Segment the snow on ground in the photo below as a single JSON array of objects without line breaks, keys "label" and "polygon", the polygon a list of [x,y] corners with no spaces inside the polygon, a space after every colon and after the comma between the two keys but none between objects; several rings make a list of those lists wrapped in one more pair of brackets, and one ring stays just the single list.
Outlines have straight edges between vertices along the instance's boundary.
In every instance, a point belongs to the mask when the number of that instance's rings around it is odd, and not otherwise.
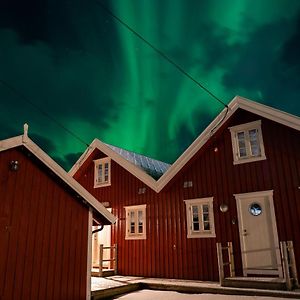
[{"label": "snow on ground", "polygon": [[188,294],[180,293],[172,291],[156,291],[144,289],[144,290],[137,291],[126,295],[121,296],[114,299],[129,300],[286,300],[286,298],[263,297],[261,296],[250,296],[228,295],[204,294]]}]

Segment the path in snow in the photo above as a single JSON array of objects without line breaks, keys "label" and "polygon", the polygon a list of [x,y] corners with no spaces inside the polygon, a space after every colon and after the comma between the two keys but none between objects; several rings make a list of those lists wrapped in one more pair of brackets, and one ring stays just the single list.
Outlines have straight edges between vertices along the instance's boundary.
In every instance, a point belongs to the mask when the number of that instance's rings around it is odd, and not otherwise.
[{"label": "path in snow", "polygon": [[148,290],[144,289],[144,290],[137,291],[126,295],[121,296],[114,299],[129,300],[286,300],[286,298],[263,297],[261,296],[250,296],[228,295],[202,294],[187,294],[170,291],[158,291]]}]

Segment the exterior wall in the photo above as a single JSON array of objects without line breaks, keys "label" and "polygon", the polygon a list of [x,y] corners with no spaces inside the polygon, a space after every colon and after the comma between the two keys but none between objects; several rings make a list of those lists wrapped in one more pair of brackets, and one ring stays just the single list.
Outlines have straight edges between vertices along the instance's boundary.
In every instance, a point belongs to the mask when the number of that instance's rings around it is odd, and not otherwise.
[{"label": "exterior wall", "polygon": [[[22,147],[0,152],[0,281],[0,300],[21,299],[86,299],[87,273],[87,244],[88,222],[88,209],[81,204],[62,184],[58,183],[58,179],[50,174],[33,156],[29,157]],[[9,169],[10,160],[19,160],[20,169],[14,172]]]},{"label": "exterior wall", "polygon": [[[118,217],[117,223],[112,226],[112,243],[118,243],[119,269],[119,274],[128,275],[207,280],[218,280],[216,242],[233,241],[236,270],[237,275],[242,275],[242,268],[236,204],[233,194],[269,190],[274,190],[274,203],[278,229],[279,241],[294,240],[297,267],[300,272],[300,239],[297,228],[300,228],[300,191],[298,187],[300,183],[300,137],[299,132],[251,113],[239,110],[235,113],[167,186],[158,195],[148,187],[145,194],[138,195],[138,188],[146,186],[117,164],[112,161],[111,172],[111,186],[94,189],[93,184],[94,168],[92,160],[104,155],[95,151],[74,177],[97,198],[102,202],[110,202],[112,209],[112,213]],[[262,130],[267,160],[236,165],[233,165],[233,160],[231,138],[228,127],[253,121],[262,119]],[[214,215],[216,234],[216,238],[187,238],[185,199],[203,198],[214,197]],[[147,240],[125,240],[125,206],[147,204],[146,212],[147,216]],[[221,213],[218,206],[222,203],[226,203],[230,207],[227,213]],[[185,180],[193,180],[193,188],[182,188]],[[217,146],[218,152],[214,151]]]}]

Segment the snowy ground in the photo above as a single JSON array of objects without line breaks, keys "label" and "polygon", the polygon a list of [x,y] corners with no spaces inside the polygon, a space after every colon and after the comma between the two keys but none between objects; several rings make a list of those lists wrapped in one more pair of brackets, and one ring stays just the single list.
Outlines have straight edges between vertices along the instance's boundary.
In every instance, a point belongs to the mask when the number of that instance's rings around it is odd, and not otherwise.
[{"label": "snowy ground", "polygon": [[147,290],[145,289],[115,298],[115,299],[130,300],[188,300],[286,300],[286,298],[263,297],[259,296],[242,296],[226,295],[204,294],[187,294],[170,291],[159,291]]}]

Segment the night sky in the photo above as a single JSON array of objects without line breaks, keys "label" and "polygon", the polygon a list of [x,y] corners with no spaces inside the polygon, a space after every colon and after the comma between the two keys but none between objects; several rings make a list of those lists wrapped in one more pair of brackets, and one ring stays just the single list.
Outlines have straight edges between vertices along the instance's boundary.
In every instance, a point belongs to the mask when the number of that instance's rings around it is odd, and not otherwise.
[{"label": "night sky", "polygon": [[[0,139],[22,134],[24,122],[29,122],[29,134],[32,139],[65,168],[69,169],[71,165],[86,148],[84,144],[23,99],[21,94],[65,127],[73,132],[88,144],[96,137],[105,142],[168,162],[173,162],[190,144],[224,107],[179,72],[127,29],[107,14],[95,0],[0,0],[0,78],[13,87],[15,92],[0,83]],[[146,39],[161,50],[226,103],[230,102],[236,94],[300,116],[300,1],[296,0],[112,0],[102,2],[119,17]]]}]

